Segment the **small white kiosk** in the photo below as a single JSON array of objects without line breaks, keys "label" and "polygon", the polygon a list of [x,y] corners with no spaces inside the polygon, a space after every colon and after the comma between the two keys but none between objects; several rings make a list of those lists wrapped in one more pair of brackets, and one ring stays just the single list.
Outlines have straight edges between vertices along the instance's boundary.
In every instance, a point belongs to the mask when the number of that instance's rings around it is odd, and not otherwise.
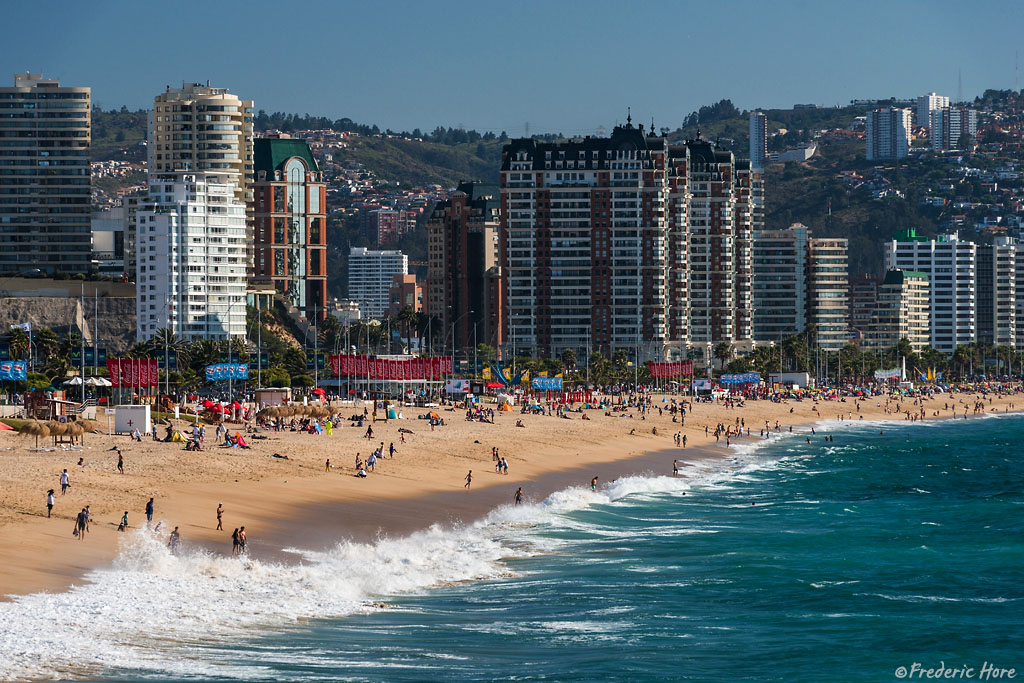
[{"label": "small white kiosk", "polygon": [[151,405],[117,405],[114,409],[114,434],[129,434],[137,429],[142,434],[150,434],[152,425],[150,411]]}]

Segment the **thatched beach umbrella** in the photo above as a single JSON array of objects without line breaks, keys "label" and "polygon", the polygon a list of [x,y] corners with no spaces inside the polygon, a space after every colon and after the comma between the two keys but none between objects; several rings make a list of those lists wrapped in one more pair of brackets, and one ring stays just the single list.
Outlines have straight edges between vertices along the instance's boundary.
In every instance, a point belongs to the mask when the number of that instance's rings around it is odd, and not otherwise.
[{"label": "thatched beach umbrella", "polygon": [[45,423],[49,431],[50,436],[54,437],[54,444],[56,445],[57,441],[57,437],[67,434],[68,425],[55,420],[51,420]]},{"label": "thatched beach umbrella", "polygon": [[19,433],[23,435],[35,436],[35,447],[38,448],[38,443],[39,437],[46,437],[50,435],[50,431],[46,424],[34,419],[20,427]]},{"label": "thatched beach umbrella", "polygon": [[77,422],[72,422],[67,425],[67,433],[71,438],[73,444],[77,437],[84,445],[84,441],[82,438],[85,432],[85,428],[81,423],[76,421]]}]

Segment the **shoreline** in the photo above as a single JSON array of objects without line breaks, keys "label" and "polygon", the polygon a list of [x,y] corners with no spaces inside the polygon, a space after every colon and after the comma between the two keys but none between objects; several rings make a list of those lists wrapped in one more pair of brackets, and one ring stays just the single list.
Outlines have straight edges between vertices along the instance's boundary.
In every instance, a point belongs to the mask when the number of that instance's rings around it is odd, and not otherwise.
[{"label": "shoreline", "polygon": [[[295,515],[270,527],[262,536],[260,546],[254,557],[261,560],[292,556],[285,548],[316,551],[331,547],[340,542],[372,543],[383,537],[403,537],[435,525],[452,528],[473,523],[500,506],[514,503],[513,492],[520,486],[524,488],[524,504],[540,503],[554,493],[575,486],[586,489],[592,476],[600,476],[599,490],[620,478],[632,476],[671,476],[672,459],[680,460],[680,478],[686,478],[686,468],[692,467],[694,462],[724,461],[734,454],[731,450],[702,446],[686,449],[686,458],[674,451],[659,450],[628,458],[595,465],[581,465],[562,470],[550,471],[528,479],[502,476],[500,481],[466,491],[440,491],[403,499],[398,506],[391,500],[359,501],[323,501],[297,506]],[[332,520],[348,520],[339,524]]]},{"label": "shoreline", "polygon": [[[807,401],[753,401],[741,410],[714,404],[697,404],[681,429],[667,414],[623,420],[592,409],[590,421],[510,414],[491,425],[459,421],[460,411],[442,413],[449,425],[431,433],[416,419],[378,423],[375,441],[396,439],[398,457],[378,461],[378,472],[363,480],[352,476],[349,458],[355,451],[368,452],[374,445],[353,428],[336,429],[333,438],[283,432],[247,451],[209,449],[199,454],[184,453],[179,444],[129,444],[127,438],[93,434],[83,451],[27,454],[27,461],[52,467],[55,458],[72,473],[73,496],[78,482],[86,479],[85,494],[75,495],[75,501],[92,501],[96,523],[85,541],[73,540],[71,516],[50,520],[38,511],[16,509],[6,494],[1,499],[0,554],[17,559],[0,573],[0,600],[43,591],[61,591],[80,584],[90,571],[113,564],[121,548],[115,522],[127,506],[132,527],[137,526],[143,502],[153,495],[164,534],[179,525],[184,543],[229,556],[233,526],[246,525],[253,557],[293,564],[299,560],[285,548],[316,551],[345,540],[369,543],[381,536],[400,537],[436,524],[469,524],[511,499],[520,485],[530,503],[573,485],[586,486],[595,474],[604,485],[618,477],[645,473],[671,475],[671,459],[694,462],[728,458],[736,452],[703,436],[704,426],[743,418],[750,422],[779,421],[782,427],[827,429],[871,421],[917,424],[863,401],[864,420],[838,420],[827,413],[854,410],[855,402]],[[93,486],[91,471],[72,471],[75,457],[111,460],[110,447],[122,447],[130,470],[143,460],[160,473],[138,476],[102,474]],[[509,476],[496,474],[489,454],[492,442],[511,463]],[[0,449],[28,451],[29,441],[13,436],[0,438]],[[929,401],[927,422],[950,418],[929,415],[951,399],[945,393]],[[991,405],[994,410],[971,416],[1002,415],[1015,396],[1009,394]],[[216,502],[225,503],[225,531],[214,531]],[[689,435],[689,448],[676,448],[670,438],[676,430]],[[323,455],[346,466],[344,472],[324,472]],[[414,428],[408,444],[398,445],[397,427]],[[751,436],[733,441],[735,445],[764,442],[751,424]],[[474,483],[469,493],[461,488],[466,470],[474,469]],[[58,492],[58,506],[67,514],[72,500],[63,501]],[[958,393],[952,401],[959,408],[968,395]],[[528,430],[516,430],[512,423],[523,418]],[[289,459],[272,458],[270,452],[283,452]],[[627,434],[625,427],[648,432]]]}]

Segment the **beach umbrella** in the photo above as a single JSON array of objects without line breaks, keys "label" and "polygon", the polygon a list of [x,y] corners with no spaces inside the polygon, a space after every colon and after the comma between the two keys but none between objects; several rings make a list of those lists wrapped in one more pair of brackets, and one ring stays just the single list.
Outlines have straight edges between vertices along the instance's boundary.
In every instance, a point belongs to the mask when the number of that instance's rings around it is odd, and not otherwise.
[{"label": "beach umbrella", "polygon": [[21,426],[19,433],[23,435],[34,436],[35,438],[35,447],[38,448],[38,443],[39,437],[46,437],[50,435],[49,427],[45,424],[35,419]]},{"label": "beach umbrella", "polygon": [[49,430],[49,434],[54,437],[54,443],[56,444],[58,436],[62,436],[67,434],[68,425],[54,420],[50,420],[45,424]]},{"label": "beach umbrella", "polygon": [[67,434],[72,437],[72,442],[77,438],[81,440],[85,432],[84,427],[78,422],[72,422],[67,425]]}]

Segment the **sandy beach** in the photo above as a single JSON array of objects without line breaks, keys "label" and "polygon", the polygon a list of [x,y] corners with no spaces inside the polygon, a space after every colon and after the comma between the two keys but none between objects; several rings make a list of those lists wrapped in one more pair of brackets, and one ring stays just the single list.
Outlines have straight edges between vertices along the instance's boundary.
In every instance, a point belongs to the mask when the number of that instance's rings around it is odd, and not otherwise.
[{"label": "sandy beach", "polygon": [[[673,458],[683,462],[727,456],[726,439],[713,437],[716,424],[734,425],[740,419],[755,440],[766,423],[809,433],[808,424],[830,420],[904,420],[884,398],[838,401],[747,401],[743,407],[701,403],[688,410],[684,425],[674,422],[661,395],[656,395],[644,419],[637,410],[607,414],[598,410],[570,414],[570,419],[498,412],[495,424],[466,421],[464,409],[438,409],[446,424],[433,430],[426,421],[415,419],[424,409],[405,408],[405,419],[373,423],[374,439],[347,422],[330,436],[295,432],[268,433],[248,450],[216,447],[213,427],[208,427],[205,451],[186,452],[181,443],[133,442],[126,436],[87,435],[82,450],[33,450],[34,439],[0,431],[0,555],[10,559],[0,572],[0,596],[61,590],[81,581],[88,570],[111,563],[118,553],[118,523],[126,510],[131,528],[145,524],[144,507],[151,496],[164,534],[179,526],[183,544],[196,544],[230,555],[232,529],[245,525],[252,555],[291,561],[283,547],[316,549],[348,537],[367,541],[381,534],[400,535],[437,523],[471,522],[499,504],[510,503],[521,485],[528,500],[539,501],[553,491],[573,485],[588,486],[593,475],[602,483],[630,473],[671,474]],[[943,394],[923,402],[927,420],[951,418],[950,405],[961,420],[981,395]],[[385,455],[366,479],[354,476],[357,453],[364,459],[383,441]],[[92,528],[82,542],[72,535],[74,516],[86,505],[91,505]],[[985,400],[985,413],[1015,411],[1016,395]],[[509,475],[495,473],[492,447],[508,460]],[[66,496],[60,494],[59,475],[66,467],[72,484]],[[57,490],[52,518],[46,516],[46,490]],[[224,504],[224,531],[216,531],[216,507]],[[125,474],[118,474],[116,446],[125,454]],[[686,449],[674,445],[676,431],[688,437]],[[338,411],[344,416],[363,411],[350,405]],[[902,410],[921,411],[911,400],[903,403]],[[472,487],[464,489],[467,471],[473,470]],[[402,444],[399,427],[412,431]],[[397,451],[393,458],[386,457],[392,441]],[[823,441],[827,426],[811,438]]]}]

